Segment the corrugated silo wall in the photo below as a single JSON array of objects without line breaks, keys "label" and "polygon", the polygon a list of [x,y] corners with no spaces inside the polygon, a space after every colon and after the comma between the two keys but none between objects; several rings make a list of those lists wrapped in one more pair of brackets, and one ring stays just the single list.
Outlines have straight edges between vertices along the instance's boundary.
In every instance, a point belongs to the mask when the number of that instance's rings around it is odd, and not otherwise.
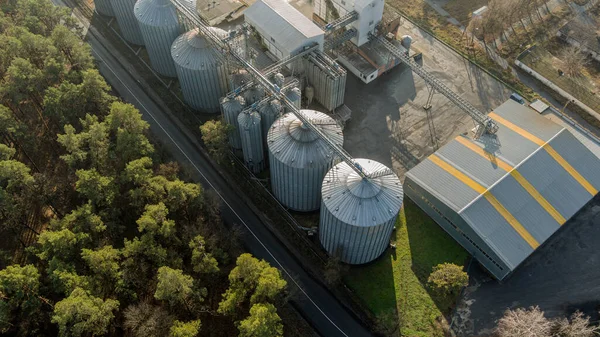
[{"label": "corrugated silo wall", "polygon": [[270,153],[269,158],[272,192],[282,204],[295,211],[300,211],[305,212],[317,210],[321,204],[321,190],[322,182],[326,174],[333,164],[325,166],[309,168],[294,168],[287,165],[276,159],[274,155]]},{"label": "corrugated silo wall", "polygon": [[[250,116],[244,113],[239,115],[238,120],[239,127],[239,132],[241,140],[244,159],[247,167],[254,173],[258,173],[264,169],[265,165],[263,144],[261,122],[260,116]],[[257,123],[248,125],[248,120],[253,120]]]},{"label": "corrugated silo wall", "polygon": [[[342,262],[350,264],[363,264],[373,261],[381,255],[389,244],[392,231],[396,221],[397,216],[384,223],[366,227],[356,226],[345,223],[336,218],[326,206],[322,204],[320,215],[320,225],[319,230],[320,240],[324,247],[331,255],[338,256]],[[339,210],[339,212],[344,212],[344,210]]]},{"label": "corrugated silo wall", "polygon": [[[416,182],[406,175],[403,187],[404,193],[439,225],[467,251],[474,257],[498,279],[504,278],[511,272],[511,268],[489,247],[473,229],[465,223],[462,217],[444,203],[424,189]],[[475,245],[477,245],[483,252],[478,249]],[[489,258],[484,255],[484,251],[489,257]],[[492,258],[494,262],[489,259]]]},{"label": "corrugated silo wall", "polygon": [[138,24],[138,20],[135,18],[134,11],[136,0],[111,0],[112,7],[121,32],[124,38],[129,42],[140,46],[144,44],[144,41]]},{"label": "corrugated silo wall", "polygon": [[183,95],[186,102],[194,109],[212,113],[219,112],[219,100],[227,91],[227,73],[224,65],[214,66],[210,66],[202,70],[190,70],[176,65],[178,72],[178,77]]},{"label": "corrugated silo wall", "polygon": [[97,12],[103,15],[110,16],[114,16],[114,13],[110,0],[94,0],[95,8]]},{"label": "corrugated silo wall", "polygon": [[139,27],[144,40],[145,44],[151,63],[153,69],[161,75],[169,77],[176,77],[177,75],[173,59],[171,55],[171,47],[176,38],[183,32],[180,26],[156,26],[148,25],[138,20]]},{"label": "corrugated silo wall", "polygon": [[318,62],[311,57],[304,58],[305,72],[309,84],[314,87],[314,99],[324,106],[329,112],[343,104],[344,98],[346,79],[347,75],[345,71],[340,70],[340,74],[337,76],[332,76],[322,69],[317,63]]}]

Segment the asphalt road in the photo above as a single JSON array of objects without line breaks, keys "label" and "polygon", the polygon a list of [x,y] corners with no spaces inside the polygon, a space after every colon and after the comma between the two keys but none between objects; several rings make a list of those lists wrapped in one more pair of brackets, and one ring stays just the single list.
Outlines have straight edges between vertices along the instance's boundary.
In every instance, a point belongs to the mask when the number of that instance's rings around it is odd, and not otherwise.
[{"label": "asphalt road", "polygon": [[[184,130],[162,109],[153,101],[140,84],[141,79],[134,74],[130,74],[119,60],[113,56],[115,48],[108,45],[106,41],[98,36],[96,31],[92,28],[88,30],[87,41],[92,46],[92,54],[99,62],[98,68],[107,81],[124,100],[136,106],[150,124],[153,133],[171,152],[174,157],[183,165],[190,165],[194,171],[194,178],[207,190],[214,190],[222,200],[222,217],[228,225],[239,224],[246,230],[248,235],[243,236],[244,242],[250,253],[259,258],[264,259],[280,269],[290,282],[290,287],[298,287],[296,306],[303,316],[320,335],[328,337],[354,337],[373,336],[359,319],[346,310],[331,293],[305,271],[294,257],[284,246],[266,227],[239,195],[235,192],[204,156],[199,147],[199,143]],[[55,4],[64,5],[61,0],[54,0]]]}]

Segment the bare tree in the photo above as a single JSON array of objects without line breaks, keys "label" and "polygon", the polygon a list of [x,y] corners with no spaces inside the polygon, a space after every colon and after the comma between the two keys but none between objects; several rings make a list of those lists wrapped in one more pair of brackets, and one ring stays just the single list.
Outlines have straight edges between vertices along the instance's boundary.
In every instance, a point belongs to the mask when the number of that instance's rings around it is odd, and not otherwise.
[{"label": "bare tree", "polygon": [[576,77],[580,76],[584,66],[588,64],[589,60],[585,54],[577,47],[573,46],[568,47],[563,49],[559,55],[560,63],[561,70],[566,74],[571,77]]},{"label": "bare tree", "polygon": [[599,335],[599,331],[598,327],[590,326],[590,322],[588,317],[581,313],[582,312],[576,311],[570,318],[570,320],[566,318],[562,318],[555,321],[554,332],[554,336],[559,337],[593,337]]},{"label": "bare tree", "polygon": [[543,311],[540,310],[539,307],[535,306],[528,309],[519,308],[515,310],[507,310],[499,321],[495,331],[497,337],[547,337],[552,335],[552,330],[553,326],[552,322],[545,317]]}]

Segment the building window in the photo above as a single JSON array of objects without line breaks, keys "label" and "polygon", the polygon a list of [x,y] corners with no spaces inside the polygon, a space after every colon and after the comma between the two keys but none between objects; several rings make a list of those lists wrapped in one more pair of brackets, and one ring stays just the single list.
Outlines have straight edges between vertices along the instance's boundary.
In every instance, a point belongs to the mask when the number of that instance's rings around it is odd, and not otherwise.
[{"label": "building window", "polygon": [[469,237],[439,210],[427,199],[418,192],[412,187],[410,183],[404,184],[413,191],[433,210],[441,217],[445,220],[459,233],[468,241],[482,254],[491,262],[502,271],[504,269],[492,258],[482,249]]},{"label": "building window", "polygon": [[345,1],[342,0],[341,3],[342,5],[346,5]]},{"label": "building window", "polygon": [[275,42],[275,39],[272,37],[270,38],[272,42]]},{"label": "building window", "polygon": [[373,20],[369,22],[369,26],[373,25],[374,21]]}]

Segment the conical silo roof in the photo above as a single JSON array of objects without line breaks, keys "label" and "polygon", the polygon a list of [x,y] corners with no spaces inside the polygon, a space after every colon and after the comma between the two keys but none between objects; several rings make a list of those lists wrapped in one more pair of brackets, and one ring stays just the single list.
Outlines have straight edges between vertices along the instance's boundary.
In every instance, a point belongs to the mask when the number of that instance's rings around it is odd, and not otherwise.
[{"label": "conical silo roof", "polygon": [[[322,188],[322,200],[324,205],[331,214],[342,222],[351,225],[365,227],[378,225],[384,223],[396,217],[402,205],[403,199],[403,188],[397,176],[393,173],[375,178],[363,178],[345,162],[341,162],[332,168],[324,178]],[[365,172],[372,173],[389,169],[384,165],[372,160],[364,159],[355,159]]]},{"label": "conical silo roof", "polygon": [[[332,162],[333,152],[326,142],[308,128],[292,113],[287,113],[276,121],[271,127],[267,135],[269,151],[276,159],[288,166],[298,168],[305,168],[323,165]],[[312,120],[314,125],[318,128],[333,142],[342,146],[343,142],[342,130],[332,118],[325,114],[314,110],[300,110],[301,114],[308,119]]]},{"label": "conical silo roof", "polygon": [[199,34],[199,30],[196,28],[178,37],[174,42],[171,49],[171,54],[175,63],[185,69],[198,70],[203,70],[221,64],[222,62],[219,55],[206,39],[206,38]]}]

